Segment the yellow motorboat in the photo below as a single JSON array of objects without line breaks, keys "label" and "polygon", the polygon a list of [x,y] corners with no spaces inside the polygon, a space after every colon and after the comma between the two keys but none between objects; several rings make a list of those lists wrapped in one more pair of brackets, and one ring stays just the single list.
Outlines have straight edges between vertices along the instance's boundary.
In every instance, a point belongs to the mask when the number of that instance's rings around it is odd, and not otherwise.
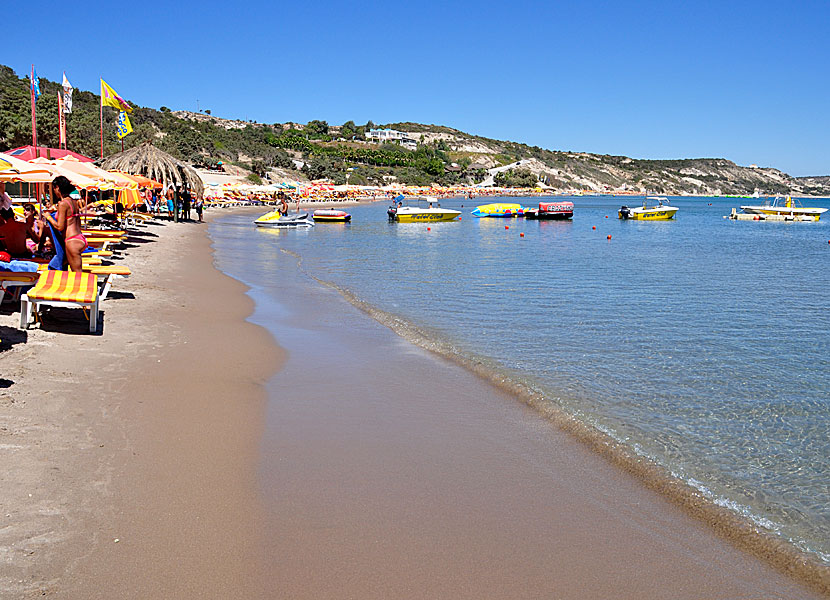
[{"label": "yellow motorboat", "polygon": [[667,198],[661,197],[648,197],[643,201],[643,205],[638,207],[630,208],[624,205],[619,209],[618,214],[619,219],[628,220],[670,220],[675,216],[679,208],[670,206]]},{"label": "yellow motorboat", "polygon": [[[462,212],[456,210],[441,208],[439,202],[434,198],[425,197],[418,201],[427,204],[427,207],[411,206],[404,206],[402,201],[395,205],[389,208],[387,212],[390,220],[402,223],[427,222],[454,221]],[[402,195],[394,200],[402,200]]]}]

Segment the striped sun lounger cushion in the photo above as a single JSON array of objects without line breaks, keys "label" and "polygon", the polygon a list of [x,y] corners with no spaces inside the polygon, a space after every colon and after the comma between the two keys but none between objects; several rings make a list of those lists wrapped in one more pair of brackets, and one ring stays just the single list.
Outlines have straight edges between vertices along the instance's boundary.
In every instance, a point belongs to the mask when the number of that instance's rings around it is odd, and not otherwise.
[{"label": "striped sun lounger cushion", "polygon": [[36,301],[61,301],[66,302],[89,303],[95,302],[98,294],[97,279],[95,275],[89,273],[60,271],[48,271],[43,273],[35,286],[27,293],[29,300]]},{"label": "striped sun lounger cushion", "polygon": [[93,265],[84,265],[83,271],[95,274],[96,275],[114,275],[127,276],[131,275],[131,270],[127,267],[123,265],[103,265],[99,266]]}]

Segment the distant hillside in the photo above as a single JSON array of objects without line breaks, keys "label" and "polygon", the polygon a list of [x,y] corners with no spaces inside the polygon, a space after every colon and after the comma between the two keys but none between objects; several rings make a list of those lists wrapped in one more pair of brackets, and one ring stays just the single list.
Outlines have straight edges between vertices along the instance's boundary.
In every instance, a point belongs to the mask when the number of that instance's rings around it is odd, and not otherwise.
[{"label": "distant hillside", "polygon": [[[382,125],[408,134],[419,143],[414,151],[393,143],[377,144],[365,141],[366,130],[381,126],[370,122],[360,126],[351,121],[335,127],[323,121],[265,124],[217,118],[209,114],[137,107],[130,117],[135,131],[124,139],[126,149],[149,139],[168,153],[196,165],[208,166],[220,161],[253,171],[252,179],[270,172],[294,178],[327,178],[337,183],[375,184],[393,181],[421,185],[489,182],[506,186],[543,185],[559,191],[590,190],[599,192],[634,191],[679,195],[750,195],[756,190],[763,194],[830,195],[830,176],[795,178],[774,168],[743,167],[721,158],[662,160],[640,160],[619,156],[549,150],[516,142],[495,140],[469,134],[448,127],[405,122]],[[0,66],[0,151],[31,143],[29,77],[20,78],[8,67]],[[75,89],[73,113],[67,119],[69,148],[95,158],[99,153],[99,96]],[[57,147],[57,83],[40,78],[42,95],[38,101],[38,134],[41,145]],[[105,154],[120,152],[120,143],[114,136],[116,110],[104,108]]]}]

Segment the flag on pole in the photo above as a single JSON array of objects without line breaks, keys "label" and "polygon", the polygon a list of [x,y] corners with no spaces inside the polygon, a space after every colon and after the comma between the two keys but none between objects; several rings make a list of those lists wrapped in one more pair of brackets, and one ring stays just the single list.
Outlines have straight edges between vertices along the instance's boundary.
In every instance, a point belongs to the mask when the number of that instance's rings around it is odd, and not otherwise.
[{"label": "flag on pole", "polygon": [[65,114],[62,96],[60,92],[58,92],[58,107],[59,129],[59,144],[65,147],[66,143]]},{"label": "flag on pole", "polygon": [[64,71],[62,84],[63,90],[63,112],[68,114],[72,112],[72,98],[73,88],[67,78]]},{"label": "flag on pole", "polygon": [[133,108],[122,98],[107,84],[101,78],[101,106],[110,106],[124,112],[131,113]]},{"label": "flag on pole", "polygon": [[34,95],[35,100],[37,100],[41,94],[40,85],[39,87],[39,82],[36,71],[32,65],[32,77],[31,81],[32,91]]},{"label": "flag on pole", "polygon": [[132,127],[128,116],[126,112],[120,111],[117,120],[117,138],[122,139],[127,135],[133,131]]}]

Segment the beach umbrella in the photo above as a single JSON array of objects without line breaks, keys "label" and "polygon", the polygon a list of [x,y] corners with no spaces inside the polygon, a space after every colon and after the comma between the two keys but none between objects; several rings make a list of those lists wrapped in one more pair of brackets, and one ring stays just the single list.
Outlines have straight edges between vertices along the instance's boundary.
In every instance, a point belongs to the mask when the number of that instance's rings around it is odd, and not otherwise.
[{"label": "beach umbrella", "polygon": [[13,177],[13,173],[8,173],[5,171],[13,171],[19,173],[42,172],[49,172],[44,167],[40,167],[31,163],[3,153],[0,153],[0,173],[9,177]]},{"label": "beach umbrella", "polygon": [[101,189],[137,189],[138,185],[133,179],[118,173],[111,173],[92,164],[79,161],[73,157],[67,157],[54,161],[54,164],[82,175],[105,182],[106,188]]},{"label": "beach umbrella", "polygon": [[160,189],[164,186],[159,182],[140,175],[134,175],[125,173],[118,171],[109,171],[109,173],[126,178],[136,183],[139,188],[149,188]]}]

